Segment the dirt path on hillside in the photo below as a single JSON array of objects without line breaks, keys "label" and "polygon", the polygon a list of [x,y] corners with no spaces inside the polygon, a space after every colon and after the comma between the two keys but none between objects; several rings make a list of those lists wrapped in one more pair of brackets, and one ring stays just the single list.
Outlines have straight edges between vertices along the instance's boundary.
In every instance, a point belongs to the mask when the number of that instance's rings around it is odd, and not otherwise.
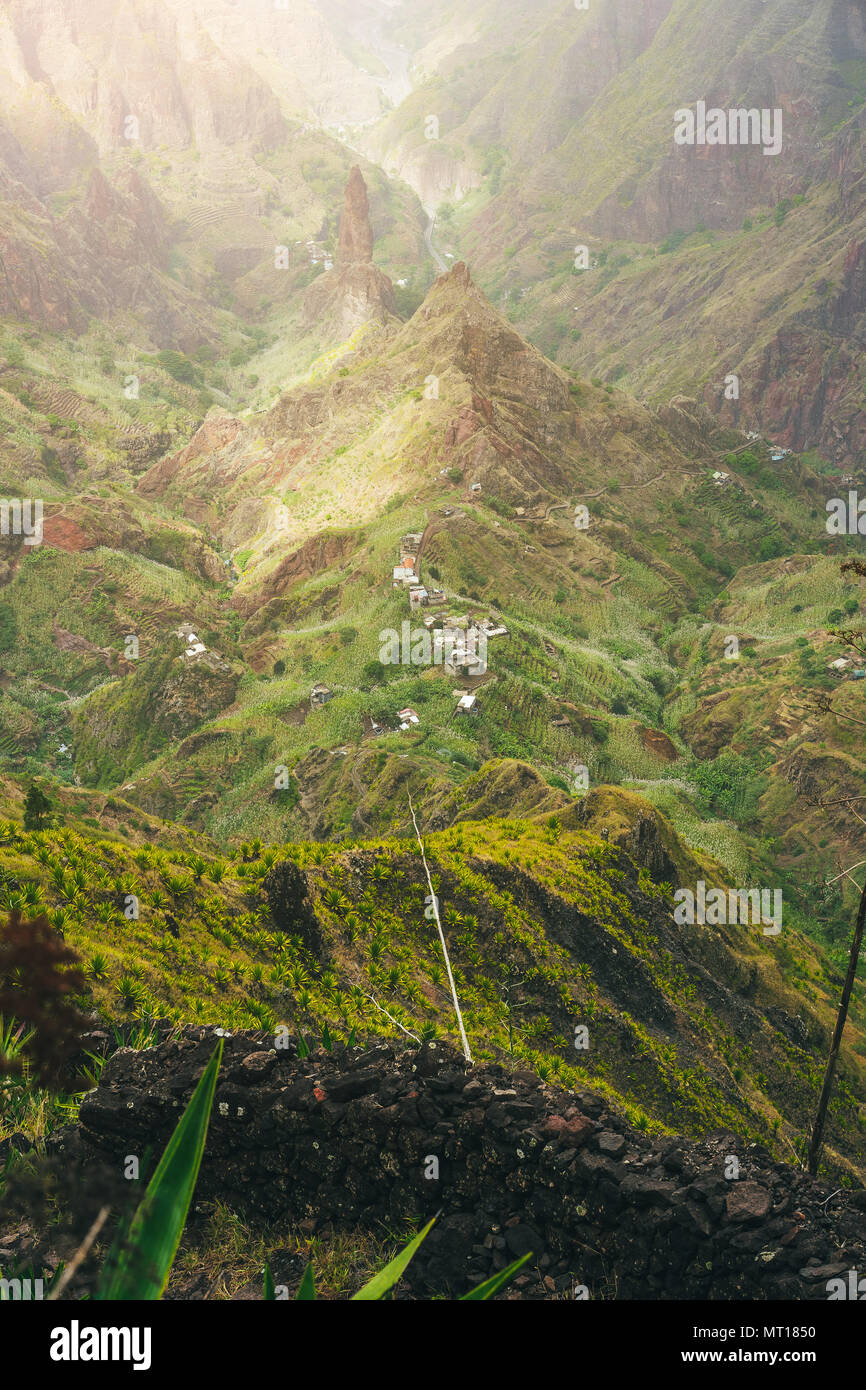
[{"label": "dirt path on hillside", "polygon": [[449,270],[449,266],[440,254],[436,249],[433,243],[433,233],[435,229],[436,220],[436,216],[435,212],[429,212],[429,221],[424,233],[424,238],[427,249],[430,255],[440,272],[444,273]]},{"label": "dirt path on hillside", "polygon": [[356,815],[360,823],[366,830],[373,832],[374,828],[370,823],[362,809],[360,804],[366,794],[366,789],[361,781],[358,771],[356,762],[353,761],[350,772],[352,783],[357,795],[359,799],[356,805],[353,820]]}]

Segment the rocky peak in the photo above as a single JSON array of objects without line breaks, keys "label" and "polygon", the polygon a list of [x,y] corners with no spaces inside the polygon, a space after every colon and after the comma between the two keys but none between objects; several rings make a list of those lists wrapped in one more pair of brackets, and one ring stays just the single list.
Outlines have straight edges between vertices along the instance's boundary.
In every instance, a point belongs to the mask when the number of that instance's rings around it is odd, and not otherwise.
[{"label": "rocky peak", "polygon": [[384,322],[396,314],[393,286],[389,278],[372,263],[374,241],[366,183],[359,167],[354,165],[348,178],[335,268],[321,276],[310,286],[305,298],[305,313],[309,322],[321,324],[337,339],[344,339],[362,324],[375,321]]},{"label": "rocky peak", "polygon": [[472,287],[473,283],[468,265],[461,260],[437,279],[437,285],[450,286],[466,289]]},{"label": "rocky peak", "polygon": [[360,168],[356,165],[351,170],[346,189],[344,209],[341,219],[337,263],[342,266],[371,262],[374,243],[373,231],[370,219],[367,187]]}]

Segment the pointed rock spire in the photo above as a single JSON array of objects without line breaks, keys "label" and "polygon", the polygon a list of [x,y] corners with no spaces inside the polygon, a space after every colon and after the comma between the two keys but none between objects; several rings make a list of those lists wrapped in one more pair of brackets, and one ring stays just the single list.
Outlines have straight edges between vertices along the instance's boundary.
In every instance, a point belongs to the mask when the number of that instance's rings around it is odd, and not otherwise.
[{"label": "pointed rock spire", "polygon": [[340,267],[354,264],[371,262],[374,242],[372,226],[370,220],[367,187],[360,169],[356,164],[351,170],[347,184],[344,209],[341,219],[337,263]]}]

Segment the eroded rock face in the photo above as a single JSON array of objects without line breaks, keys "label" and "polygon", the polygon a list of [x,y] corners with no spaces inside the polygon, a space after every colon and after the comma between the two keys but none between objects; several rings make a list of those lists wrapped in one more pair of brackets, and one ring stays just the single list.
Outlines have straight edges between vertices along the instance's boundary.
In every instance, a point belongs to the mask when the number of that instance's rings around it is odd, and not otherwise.
[{"label": "eroded rock face", "polygon": [[[312,538],[301,547],[284,558],[267,580],[265,601],[272,601],[287,593],[294,584],[327,570],[352,553],[352,536],[323,534]],[[262,593],[246,596],[237,596],[233,605],[245,616],[252,614],[262,605]]]},{"label": "eroded rock face", "polygon": [[[290,1215],[311,1231],[353,1229],[402,1216],[443,1214],[405,1276],[412,1296],[436,1289],[458,1294],[529,1250],[534,1255],[515,1283],[512,1296],[535,1299],[571,1298],[578,1284],[595,1296],[654,1299],[825,1299],[827,1279],[866,1265],[866,1216],[857,1205],[863,1194],[837,1194],[728,1132],[695,1143],[637,1133],[592,1092],[569,1093],[541,1083],[533,1074],[486,1063],[471,1067],[441,1042],[396,1055],[388,1044],[298,1058],[263,1033],[228,1036],[197,1197],[219,1199],[262,1221]],[[79,1131],[67,1131],[56,1141],[70,1161],[107,1161],[110,1168],[139,1146],[164,1144],[217,1042],[213,1030],[188,1026],[181,1037],[146,1051],[121,1050],[106,1064],[99,1087],[82,1103]],[[730,1155],[737,1155],[740,1177],[730,1179]]]},{"label": "eroded rock face", "polygon": [[154,700],[153,711],[154,724],[168,733],[170,737],[179,737],[188,733],[198,725],[229,706],[234,701],[240,677],[236,668],[213,653],[209,652],[191,663],[181,660],[175,663],[171,673]]},{"label": "eroded rock face", "polygon": [[629,836],[621,841],[628,852],[636,862],[646,868],[655,882],[676,884],[678,880],[677,870],[661,839],[656,820],[650,815],[639,817]]},{"label": "eroded rock face", "polygon": [[43,524],[43,540],[45,544],[69,552],[74,553],[93,548],[96,542],[84,532],[76,522],[69,518],[57,515],[47,517]]}]

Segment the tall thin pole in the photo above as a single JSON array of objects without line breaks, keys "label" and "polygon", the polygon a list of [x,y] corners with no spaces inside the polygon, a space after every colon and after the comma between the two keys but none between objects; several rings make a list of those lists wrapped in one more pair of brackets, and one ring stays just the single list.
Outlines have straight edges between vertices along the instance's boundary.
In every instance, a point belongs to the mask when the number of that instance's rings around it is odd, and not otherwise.
[{"label": "tall thin pole", "polygon": [[808,1155],[808,1172],[816,1177],[823,1136],[826,1115],[832,1090],[836,1066],[856,973],[866,921],[866,883],[861,892],[859,907],[849,959],[849,963],[826,1067],[823,1085]]},{"label": "tall thin pole", "polygon": [[432,905],[441,943],[458,1024],[465,1060],[472,1065],[472,1059],[457,994],[446,943],[440,917],[437,896],[434,891],[423,842],[418,826],[410,794],[408,799],[414,827],[421,852],[430,893]]}]

